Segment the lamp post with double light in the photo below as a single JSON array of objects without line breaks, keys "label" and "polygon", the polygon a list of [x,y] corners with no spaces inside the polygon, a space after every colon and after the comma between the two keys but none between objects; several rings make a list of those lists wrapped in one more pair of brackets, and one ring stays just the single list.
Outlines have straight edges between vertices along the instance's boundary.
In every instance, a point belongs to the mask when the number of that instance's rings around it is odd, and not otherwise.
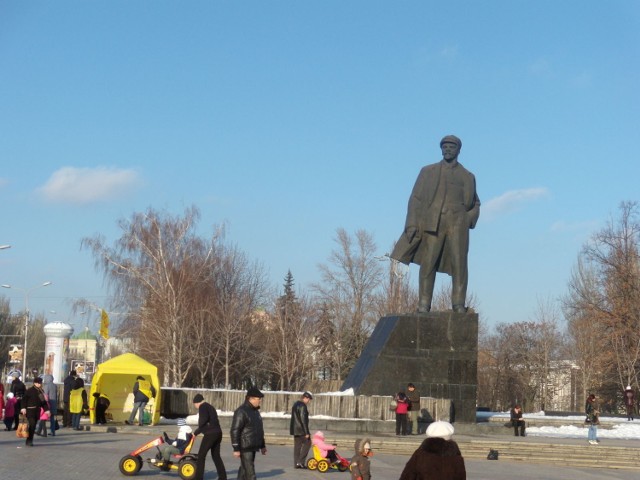
[{"label": "lamp post with double light", "polygon": [[52,284],[52,282],[48,281],[36,286],[29,289],[24,289],[20,288],[7,284],[0,285],[4,288],[17,290],[23,292],[25,296],[25,314],[24,335],[23,358],[23,368],[22,372],[23,376],[23,381],[26,380],[26,367],[27,349],[27,345],[28,327],[30,318],[29,305],[29,294],[36,289],[48,286]]}]

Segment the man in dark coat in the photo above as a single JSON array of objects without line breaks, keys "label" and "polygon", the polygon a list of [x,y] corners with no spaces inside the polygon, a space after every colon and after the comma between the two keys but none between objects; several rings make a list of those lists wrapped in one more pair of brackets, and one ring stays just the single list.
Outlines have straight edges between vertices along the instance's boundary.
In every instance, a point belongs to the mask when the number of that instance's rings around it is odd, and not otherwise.
[{"label": "man in dark coat", "polygon": [[311,444],[309,425],[309,415],[307,406],[313,397],[310,392],[305,391],[300,400],[296,401],[292,407],[290,425],[290,435],[294,435],[294,464],[295,468],[302,469],[306,468],[306,460]]},{"label": "man in dark coat", "polygon": [[265,396],[255,386],[248,389],[244,403],[234,411],[230,434],[233,450],[233,456],[241,459],[241,465],[238,471],[238,480],[256,480],[254,461],[255,461],[255,455],[258,450],[264,455],[267,453],[265,442],[263,425],[261,416],[259,410],[262,399]]},{"label": "man in dark coat", "polygon": [[466,312],[465,302],[468,279],[468,267],[467,262],[469,243],[469,229],[474,228],[479,216],[480,201],[477,195],[475,177],[458,162],[458,157],[461,147],[461,141],[457,136],[447,135],[440,142],[443,158],[440,162],[423,167],[419,174],[410,197],[404,231],[396,244],[390,257],[405,264],[415,263],[420,265],[419,278],[419,303],[418,312],[430,312],[436,272],[448,273],[452,278],[452,309],[457,312]]},{"label": "man in dark coat", "polygon": [[406,464],[399,480],[466,480],[466,471],[464,461],[457,443],[451,439],[455,429],[450,423],[441,421],[431,423],[427,429],[427,437]]},{"label": "man in dark coat", "polygon": [[510,416],[515,436],[520,436],[524,437],[525,435],[526,422],[523,419],[523,413],[522,408],[518,403],[510,410]]},{"label": "man in dark coat", "polygon": [[202,480],[204,475],[205,464],[208,451],[211,451],[211,456],[214,462],[216,468],[218,480],[227,480],[227,476],[225,466],[220,455],[220,448],[223,434],[220,425],[216,409],[211,405],[204,401],[204,397],[200,394],[196,394],[193,399],[193,403],[198,410],[198,427],[195,431],[194,436],[203,433],[203,438],[200,444],[197,460],[196,471],[194,477],[195,480]]},{"label": "man in dark coat", "polygon": [[33,382],[33,386],[26,390],[26,394],[22,397],[21,406],[21,413],[27,417],[28,427],[28,436],[25,443],[28,446],[33,446],[33,440],[37,422],[41,414],[41,409],[45,409],[45,412],[49,412],[49,408],[42,386],[42,378],[36,377]]},{"label": "man in dark coat", "polygon": [[409,401],[410,401],[409,408],[410,426],[409,430],[411,434],[416,435],[420,434],[419,429],[419,424],[418,422],[420,414],[420,394],[413,383],[409,383],[407,387],[407,391],[406,395]]},{"label": "man in dark coat", "polygon": [[[18,375],[16,374],[11,384],[10,391],[14,396],[16,400],[16,406],[20,406],[23,398],[26,392],[26,387],[24,383],[20,379]],[[20,408],[16,408],[14,416],[14,431],[18,427],[20,420]]]},{"label": "man in dark coat", "polygon": [[72,426],[70,408],[70,398],[71,392],[74,388],[77,375],[76,370],[71,370],[68,376],[64,379],[63,388],[63,400],[64,404],[63,419],[63,428],[68,428]]}]

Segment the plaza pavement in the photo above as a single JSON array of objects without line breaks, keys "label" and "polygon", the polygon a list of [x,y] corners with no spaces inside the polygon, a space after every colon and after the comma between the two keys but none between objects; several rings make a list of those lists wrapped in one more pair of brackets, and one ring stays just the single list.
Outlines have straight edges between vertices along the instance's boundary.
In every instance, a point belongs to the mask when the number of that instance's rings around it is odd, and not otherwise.
[{"label": "plaza pavement", "polygon": [[[55,437],[35,437],[33,447],[25,447],[23,439],[18,439],[13,432],[0,431],[0,480],[46,480],[51,479],[86,480],[106,480],[127,478],[119,473],[118,464],[120,458],[165,430],[170,436],[175,433],[176,427],[164,425],[151,427],[118,426],[109,433],[105,427],[94,427],[89,431],[59,430]],[[568,468],[559,466],[500,460],[496,461],[466,459],[467,478],[483,480],[541,479],[556,480],[564,479],[597,480],[635,478],[639,473],[613,469]],[[302,479],[349,480],[349,474],[331,470],[323,474],[316,471],[297,470],[292,467],[292,447],[288,445],[270,445],[267,435],[268,451],[266,456],[257,455],[256,464],[259,479],[276,479],[287,480]],[[372,473],[375,480],[397,480],[409,456],[405,454],[389,454],[377,453],[372,459]],[[239,461],[233,458],[228,433],[224,433],[222,455],[230,480],[236,478]],[[157,480],[181,478],[175,473],[166,473],[149,467],[146,462],[135,478]],[[217,479],[212,460],[208,457],[206,479]],[[553,442],[555,439],[528,437],[515,440],[526,442]],[[392,435],[372,436],[372,446],[375,451],[376,440],[389,439]],[[409,437],[406,441],[419,445],[421,437]],[[349,458],[352,451],[340,448],[338,453]],[[630,442],[616,441],[620,444],[636,446]],[[565,443],[568,439],[556,439]],[[282,436],[287,432],[276,432]]]}]

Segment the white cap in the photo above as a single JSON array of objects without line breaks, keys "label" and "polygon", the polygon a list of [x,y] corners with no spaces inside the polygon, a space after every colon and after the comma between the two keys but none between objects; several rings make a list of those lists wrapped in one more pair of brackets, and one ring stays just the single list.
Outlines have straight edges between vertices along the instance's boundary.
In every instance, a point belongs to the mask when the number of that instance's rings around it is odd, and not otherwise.
[{"label": "white cap", "polygon": [[626,388],[626,390],[631,390],[631,386],[629,384]]},{"label": "white cap", "polygon": [[442,438],[449,441],[454,433],[454,428],[449,422],[441,421],[437,421],[430,424],[426,431],[427,437],[434,438]]}]

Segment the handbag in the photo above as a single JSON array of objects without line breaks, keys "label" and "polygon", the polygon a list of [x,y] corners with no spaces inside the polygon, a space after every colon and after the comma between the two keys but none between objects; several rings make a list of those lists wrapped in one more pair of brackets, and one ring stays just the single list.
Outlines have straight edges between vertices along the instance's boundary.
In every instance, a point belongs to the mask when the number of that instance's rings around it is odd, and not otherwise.
[{"label": "handbag", "polygon": [[16,436],[19,438],[28,438],[29,434],[28,433],[28,424],[26,423],[26,419],[23,415],[19,415],[21,419],[17,429],[16,430]]}]

